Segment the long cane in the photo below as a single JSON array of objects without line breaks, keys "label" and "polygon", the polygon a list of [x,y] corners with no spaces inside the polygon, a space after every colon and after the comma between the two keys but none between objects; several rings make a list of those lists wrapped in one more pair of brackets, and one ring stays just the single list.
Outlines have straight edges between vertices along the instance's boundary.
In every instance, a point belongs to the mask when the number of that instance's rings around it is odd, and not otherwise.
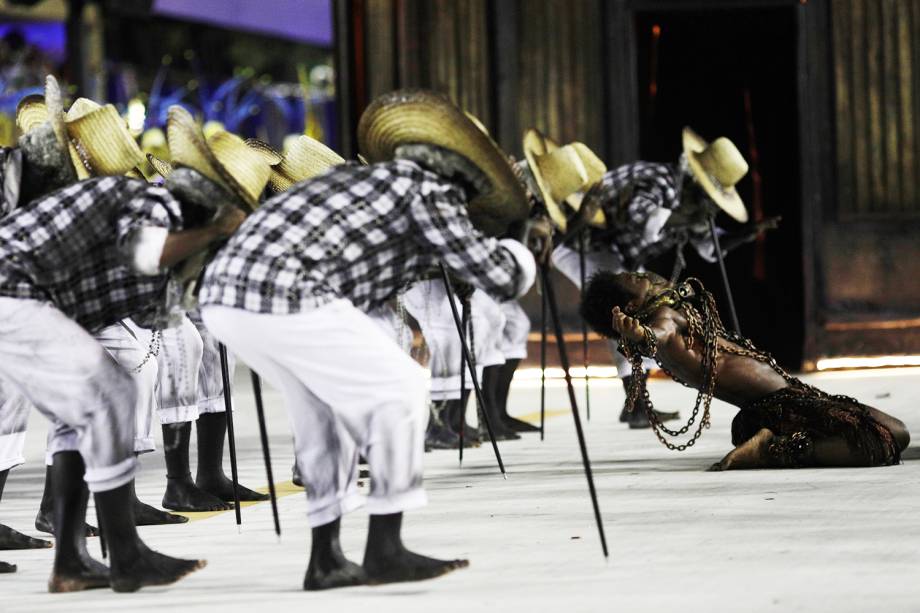
[{"label": "long cane", "polygon": [[223,393],[227,423],[228,441],[230,454],[232,483],[235,509],[236,523],[239,528],[241,525],[241,511],[239,495],[238,470],[236,452],[234,424],[233,423],[230,389],[230,379],[226,346],[220,342],[218,346],[222,378],[223,386]]},{"label": "long cane", "polygon": [[[459,463],[462,467],[464,453],[465,431],[465,413],[466,407],[463,401],[466,375],[466,366],[465,357],[461,351],[460,388],[460,404],[461,404],[458,430],[459,438]],[[461,343],[465,343],[465,336],[469,326],[470,314],[470,304],[468,299],[462,299],[462,318]]]},{"label": "long cane", "polygon": [[476,396],[477,402],[482,409],[480,413],[486,426],[501,474],[507,480],[507,474],[496,441],[490,419],[485,408],[485,403],[477,374],[473,365],[474,363],[465,339],[461,318],[454,301],[454,292],[446,269],[443,263],[439,265],[447,296],[458,333],[460,337],[465,366],[470,369],[470,374]]},{"label": "long cane", "polygon": [[272,509],[275,531],[280,540],[281,530],[278,509],[276,492],[273,478],[273,474],[270,455],[270,450],[263,402],[261,381],[259,375],[253,370],[251,370],[251,378],[256,407],[262,447]]},{"label": "long cane", "polygon": [[541,282],[541,329],[540,352],[541,376],[540,415],[540,440],[544,441],[545,427],[546,384],[546,367],[548,324],[547,313],[547,306],[546,289]]},{"label": "long cane", "polygon": [[[582,317],[581,320],[582,344],[585,388],[586,416],[589,422],[591,418],[591,412],[590,393],[588,368],[589,364],[588,357],[588,336],[586,320]],[[586,280],[585,239],[587,228],[579,234],[578,246],[579,250],[580,278],[580,291],[582,302],[584,299]]]},{"label": "long cane", "polygon": [[587,449],[574,388],[569,369],[569,362],[555,295],[547,266],[539,266],[544,290],[546,294],[558,348],[560,361],[564,372],[572,412],[575,424],[584,469],[588,485],[604,557],[609,557],[605,534],[593,478],[593,475]]},{"label": "long cane", "polygon": [[740,335],[741,331],[730,286],[722,252],[716,230],[714,219],[714,215],[710,215],[708,220],[710,229],[711,238],[714,246],[727,298],[733,326],[736,333]]}]

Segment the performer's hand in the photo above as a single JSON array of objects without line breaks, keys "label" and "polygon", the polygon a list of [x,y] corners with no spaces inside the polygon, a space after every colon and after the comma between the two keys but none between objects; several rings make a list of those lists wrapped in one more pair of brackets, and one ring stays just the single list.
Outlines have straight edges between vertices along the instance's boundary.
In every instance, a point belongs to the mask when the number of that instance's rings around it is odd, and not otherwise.
[{"label": "performer's hand", "polygon": [[595,216],[600,209],[601,202],[599,198],[593,197],[591,198],[583,198],[580,206],[574,217],[573,221],[580,227],[588,224]]},{"label": "performer's hand", "polygon": [[643,326],[638,319],[629,316],[622,312],[619,307],[612,308],[612,328],[619,336],[629,341],[636,342],[643,342],[645,339]]},{"label": "performer's hand", "polygon": [[239,227],[246,218],[246,214],[239,208],[235,206],[224,206],[218,213],[212,221],[211,226],[221,238],[226,238],[233,234]]},{"label": "performer's hand", "polygon": [[471,297],[475,290],[474,286],[464,281],[453,275],[450,275],[451,286],[453,289],[456,296],[462,300],[465,300]]},{"label": "performer's hand", "polygon": [[546,216],[541,216],[528,221],[528,231],[526,240],[528,249],[533,253],[535,258],[540,265],[545,265],[549,260],[552,249],[552,238],[553,226]]},{"label": "performer's hand", "polygon": [[774,216],[765,219],[755,224],[753,228],[753,232],[755,236],[769,230],[777,229],[782,218],[781,216]]}]

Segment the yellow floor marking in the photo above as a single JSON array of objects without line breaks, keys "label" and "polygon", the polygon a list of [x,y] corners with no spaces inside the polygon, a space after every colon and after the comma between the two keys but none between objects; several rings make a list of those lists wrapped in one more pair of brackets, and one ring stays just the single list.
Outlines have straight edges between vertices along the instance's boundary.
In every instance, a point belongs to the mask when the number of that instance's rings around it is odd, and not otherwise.
[{"label": "yellow floor marking", "polygon": [[[294,485],[291,480],[275,484],[276,497],[280,498],[296,494],[304,495],[304,488]],[[227,513],[234,512],[233,508],[223,511],[187,512],[172,512],[175,514],[187,517],[190,522],[205,520],[215,516]],[[264,503],[268,503],[271,501],[247,501],[240,504],[241,508],[244,508]],[[268,486],[258,488],[254,488],[256,492],[268,494]]]}]

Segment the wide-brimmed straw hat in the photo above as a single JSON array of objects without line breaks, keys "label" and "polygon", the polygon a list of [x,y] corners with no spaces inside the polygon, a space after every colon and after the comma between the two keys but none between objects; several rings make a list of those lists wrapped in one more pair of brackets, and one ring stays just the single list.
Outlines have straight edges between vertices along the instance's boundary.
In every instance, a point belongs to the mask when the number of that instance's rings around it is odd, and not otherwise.
[{"label": "wide-brimmed straw hat", "polygon": [[[566,230],[568,216],[562,206],[562,202],[567,202],[573,209],[579,210],[584,193],[602,177],[607,171],[606,165],[584,143],[574,142],[561,147],[536,129],[530,129],[524,134],[523,147],[528,166],[541,193],[541,197],[554,224],[562,231]],[[602,227],[606,221],[603,212],[599,210],[590,223]]]},{"label": "wide-brimmed straw hat", "polygon": [[401,90],[381,96],[374,100],[362,115],[358,127],[359,147],[370,163],[394,159],[398,147],[405,145],[430,145],[450,151],[464,158],[483,175],[488,186],[475,196],[467,206],[473,224],[487,234],[498,235],[504,233],[509,223],[525,219],[529,210],[525,190],[516,177],[507,157],[493,140],[474,123],[464,112],[442,95],[430,91],[412,90]]},{"label": "wide-brimmed straw hat", "polygon": [[295,184],[325,173],[333,167],[345,163],[345,159],[334,151],[319,141],[305,135],[300,135],[289,144],[283,155],[264,142],[256,139],[248,139],[245,143],[262,155],[265,161],[271,165],[272,170],[269,182],[271,189],[276,192],[281,192],[285,191]]},{"label": "wide-brimmed straw hat", "polygon": [[269,179],[271,168],[262,155],[251,148],[239,137],[222,129],[217,130],[206,140],[200,127],[188,111],[181,106],[175,105],[168,109],[167,137],[172,166],[183,166],[193,169],[224,188],[230,193],[239,197],[243,204],[250,209],[256,208],[261,194]]},{"label": "wide-brimmed straw hat", "polygon": [[735,220],[743,223],[748,220],[748,214],[744,204],[735,188],[736,184],[747,174],[749,167],[743,156],[731,140],[722,136],[711,143],[707,142],[690,128],[684,127],[682,137],[683,147],[689,167],[695,180],[718,206]]},{"label": "wide-brimmed straw hat", "polygon": [[126,123],[112,104],[101,105],[86,98],[77,98],[63,117],[69,140],[69,151],[79,179],[84,179],[94,176],[123,175],[134,169],[144,161],[144,155],[131,134]]},{"label": "wide-brimmed straw hat", "polygon": [[46,122],[50,123],[52,129],[62,149],[67,149],[69,142],[64,124],[63,102],[59,84],[54,76],[48,74],[45,81],[44,97],[37,94],[24,97],[17,105],[16,123],[22,133],[26,133]]}]

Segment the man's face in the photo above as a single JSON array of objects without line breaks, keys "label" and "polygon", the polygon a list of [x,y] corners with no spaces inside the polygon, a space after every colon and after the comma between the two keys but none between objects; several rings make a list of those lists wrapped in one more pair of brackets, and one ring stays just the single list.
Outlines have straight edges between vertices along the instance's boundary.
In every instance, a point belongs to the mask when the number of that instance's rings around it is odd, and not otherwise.
[{"label": "man's face", "polygon": [[651,279],[648,275],[641,273],[620,273],[617,277],[619,285],[624,291],[629,293],[633,297],[623,307],[624,312],[631,313],[638,309],[645,301],[653,284]]}]

